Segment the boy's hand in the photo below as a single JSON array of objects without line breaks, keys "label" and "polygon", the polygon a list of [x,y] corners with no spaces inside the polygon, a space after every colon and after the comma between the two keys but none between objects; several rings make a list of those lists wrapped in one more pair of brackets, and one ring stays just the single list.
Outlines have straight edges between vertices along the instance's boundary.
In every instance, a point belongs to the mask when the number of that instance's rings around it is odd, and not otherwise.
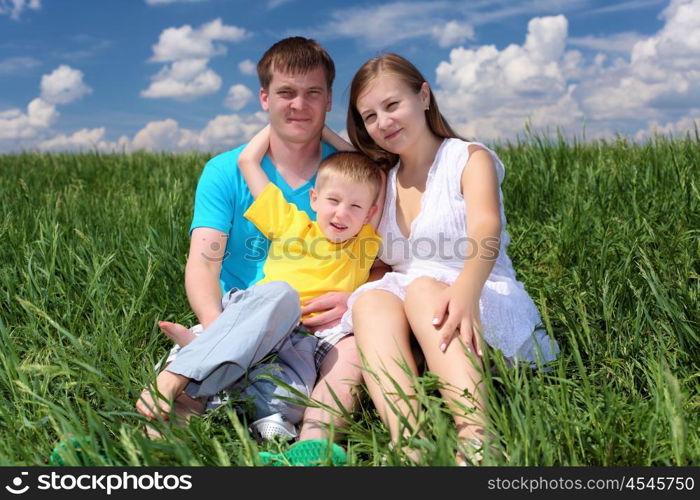
[{"label": "boy's hand", "polygon": [[252,138],[240,153],[238,159],[238,166],[252,195],[256,200],[269,183],[269,179],[262,168],[261,163],[269,147],[270,129],[268,124]]},{"label": "boy's hand", "polygon": [[265,154],[269,148],[270,132],[270,125],[268,124],[253,136],[241,152],[239,156],[239,162],[248,162],[258,164],[260,164]]},{"label": "boy's hand", "polygon": [[325,311],[320,314],[303,320],[302,323],[313,332],[320,331],[336,326],[347,309],[347,301],[351,292],[328,292],[305,303],[301,311],[303,317],[311,313]]},{"label": "boy's hand", "polygon": [[346,141],[327,126],[324,126],[322,133],[322,140],[327,143],[333,146],[336,150],[341,151],[355,151],[354,146],[350,143]]}]

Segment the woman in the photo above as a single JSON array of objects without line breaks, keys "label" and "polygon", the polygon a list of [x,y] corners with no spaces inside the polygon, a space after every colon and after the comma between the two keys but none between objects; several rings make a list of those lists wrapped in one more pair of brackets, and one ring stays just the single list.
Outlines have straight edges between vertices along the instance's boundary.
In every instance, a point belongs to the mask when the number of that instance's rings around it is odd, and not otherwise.
[{"label": "woman", "polygon": [[[407,60],[395,54],[385,54],[365,62],[352,80],[347,123],[348,134],[356,147],[389,169],[384,214],[378,232],[384,240],[379,258],[393,269],[381,279],[361,286],[349,300],[356,342],[365,360],[365,381],[372,399],[395,444],[412,433],[417,421],[417,405],[409,396],[415,394],[410,377],[395,360],[404,360],[415,374],[419,371],[411,346],[411,332],[415,337],[429,367],[443,382],[442,396],[452,411],[460,439],[467,445],[456,457],[462,463],[483,445],[486,407],[481,381],[481,357],[486,344],[502,351],[509,361],[523,360],[545,362],[554,359],[559,348],[538,328],[540,317],[535,305],[517,279],[505,249],[509,243],[500,187],[505,169],[496,155],[482,145],[461,141],[440,113],[432,91],[420,72]],[[395,384],[410,398],[400,398]]]}]

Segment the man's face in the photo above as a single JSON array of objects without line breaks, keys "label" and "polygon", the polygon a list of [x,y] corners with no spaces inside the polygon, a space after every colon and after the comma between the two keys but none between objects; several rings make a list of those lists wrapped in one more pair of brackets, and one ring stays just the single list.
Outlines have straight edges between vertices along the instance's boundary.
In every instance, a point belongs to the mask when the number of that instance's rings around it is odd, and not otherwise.
[{"label": "man's face", "polygon": [[327,89],[325,73],[321,66],[305,74],[286,74],[273,70],[270,84],[268,89],[260,89],[260,101],[264,110],[269,111],[270,124],[273,132],[283,140],[296,143],[304,143],[314,140],[318,140],[324,125],[326,112],[330,111],[332,98],[331,91]]}]

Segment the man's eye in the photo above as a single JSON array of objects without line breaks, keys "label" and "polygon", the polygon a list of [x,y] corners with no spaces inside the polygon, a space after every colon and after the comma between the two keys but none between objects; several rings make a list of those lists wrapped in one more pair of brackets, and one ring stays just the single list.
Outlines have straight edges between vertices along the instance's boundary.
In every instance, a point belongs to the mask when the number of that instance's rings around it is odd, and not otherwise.
[{"label": "man's eye", "polygon": [[388,110],[392,110],[396,108],[398,104],[398,102],[391,102],[387,107]]}]

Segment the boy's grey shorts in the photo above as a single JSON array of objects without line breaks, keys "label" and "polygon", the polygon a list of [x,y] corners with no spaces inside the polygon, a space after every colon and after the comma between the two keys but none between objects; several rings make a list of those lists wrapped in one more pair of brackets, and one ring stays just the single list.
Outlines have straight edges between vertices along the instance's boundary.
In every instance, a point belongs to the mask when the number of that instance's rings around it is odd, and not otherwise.
[{"label": "boy's grey shorts", "polygon": [[[281,412],[292,424],[301,420],[304,407],[288,399],[298,399],[297,394],[310,395],[315,384],[319,367],[325,357],[339,340],[347,335],[329,329],[316,337],[299,323],[300,310],[298,293],[285,282],[271,282],[244,290],[232,290],[222,298],[222,313],[202,336],[184,348],[174,347],[167,358],[168,370],[188,377],[191,381],[185,389],[186,394],[206,402],[206,409],[214,409],[230,399],[231,395],[238,395],[252,401],[257,419]],[[198,335],[204,331],[199,324],[189,330]],[[292,391],[274,381],[280,381],[293,389]]]},{"label": "boy's grey shorts", "polygon": [[[350,332],[333,331],[327,334],[315,335],[318,339],[314,354],[314,358],[317,370],[319,369],[325,357],[340,340],[353,333]],[[158,371],[166,364],[174,360],[181,349],[177,344],[171,350],[167,358],[163,361],[155,366],[155,370]],[[304,326],[300,324],[294,329],[294,333],[299,333],[307,335],[314,334]],[[204,330],[201,324],[197,324],[188,329],[197,336]]]}]

